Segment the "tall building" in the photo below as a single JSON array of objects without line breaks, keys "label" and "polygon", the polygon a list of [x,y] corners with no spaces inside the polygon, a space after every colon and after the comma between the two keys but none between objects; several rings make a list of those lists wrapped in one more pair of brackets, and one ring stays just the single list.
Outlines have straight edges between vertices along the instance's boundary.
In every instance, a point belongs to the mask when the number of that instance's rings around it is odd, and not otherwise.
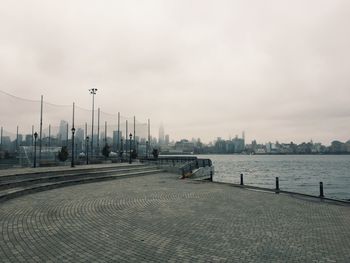
[{"label": "tall building", "polygon": [[26,136],[25,134],[25,145],[27,146],[31,146],[33,141],[33,136],[31,134],[27,134]]},{"label": "tall building", "polygon": [[162,122],[159,128],[159,136],[158,140],[159,144],[164,144],[165,142],[165,136],[163,123]]},{"label": "tall building", "polygon": [[17,142],[18,146],[21,146],[23,141],[23,135],[22,134],[18,134],[18,141]]},{"label": "tall building", "polygon": [[58,139],[62,141],[66,141],[67,139],[67,128],[68,122],[67,122],[63,120],[61,120],[60,123],[59,128]]},{"label": "tall building", "polygon": [[170,141],[170,138],[168,134],[166,135],[165,136],[165,145],[169,145]]},{"label": "tall building", "polygon": [[80,128],[77,128],[75,135],[75,139],[80,141],[84,141],[84,130]]}]

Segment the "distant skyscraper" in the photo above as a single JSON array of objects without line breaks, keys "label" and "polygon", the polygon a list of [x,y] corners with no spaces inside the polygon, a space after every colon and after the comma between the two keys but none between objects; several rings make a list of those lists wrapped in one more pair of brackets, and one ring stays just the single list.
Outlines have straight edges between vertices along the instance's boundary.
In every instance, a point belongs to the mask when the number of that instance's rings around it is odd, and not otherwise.
[{"label": "distant skyscraper", "polygon": [[166,135],[165,136],[165,144],[168,145],[170,141],[170,138],[168,134]]},{"label": "distant skyscraper", "polygon": [[75,134],[75,139],[80,141],[84,141],[84,130],[80,128],[77,128],[77,130]]},{"label": "distant skyscraper", "polygon": [[17,141],[18,145],[19,147],[22,143],[23,139],[23,135],[22,134],[18,134],[18,143]]},{"label": "distant skyscraper", "polygon": [[66,121],[62,120],[60,122],[59,128],[58,139],[61,140],[66,140],[67,136],[67,125],[68,123]]},{"label": "distant skyscraper", "polygon": [[25,137],[25,145],[27,146],[31,146],[32,140],[32,135],[31,134],[27,134]]},{"label": "distant skyscraper", "polygon": [[159,128],[159,136],[158,140],[159,144],[164,144],[165,140],[165,136],[163,123],[162,122]]}]

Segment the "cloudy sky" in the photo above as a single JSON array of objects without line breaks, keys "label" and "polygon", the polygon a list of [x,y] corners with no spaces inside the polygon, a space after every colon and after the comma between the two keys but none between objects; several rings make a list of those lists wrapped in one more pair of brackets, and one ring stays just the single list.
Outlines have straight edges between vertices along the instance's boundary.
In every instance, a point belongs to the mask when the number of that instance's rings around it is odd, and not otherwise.
[{"label": "cloudy sky", "polygon": [[73,101],[85,108],[90,108],[91,98],[87,90],[93,86],[99,89],[95,103],[107,112],[115,113],[119,111],[126,116],[136,115],[140,120],[150,117],[154,125],[153,134],[157,135],[157,126],[163,121],[166,132],[174,139],[200,137],[207,142],[219,136],[227,138],[246,130],[247,140],[297,142],[313,140],[328,143],[333,139],[350,140],[350,1],[346,0],[193,0],[80,0],[30,0],[0,0],[0,90],[25,98],[38,99],[42,93],[47,101],[57,104],[69,104]]}]

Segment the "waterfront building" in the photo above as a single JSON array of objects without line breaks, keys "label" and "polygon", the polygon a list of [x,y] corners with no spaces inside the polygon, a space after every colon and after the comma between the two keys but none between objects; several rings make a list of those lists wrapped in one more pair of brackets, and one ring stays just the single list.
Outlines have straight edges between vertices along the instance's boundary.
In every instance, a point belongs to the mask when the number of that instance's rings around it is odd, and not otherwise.
[{"label": "waterfront building", "polygon": [[159,128],[159,132],[158,143],[161,145],[165,143],[165,136],[163,123],[162,122]]},{"label": "waterfront building", "polygon": [[189,140],[183,139],[175,143],[175,149],[177,152],[188,153],[193,153],[194,151],[195,146],[194,143],[187,141]]},{"label": "waterfront building", "polygon": [[75,140],[82,141],[84,141],[84,130],[82,128],[78,128],[75,133]]},{"label": "waterfront building", "polygon": [[31,134],[27,134],[26,136],[25,134],[25,138],[24,145],[27,146],[31,146],[32,145],[33,137]]},{"label": "waterfront building", "polygon": [[59,127],[59,131],[57,137],[60,141],[66,141],[67,139],[68,133],[67,135],[68,130],[67,128],[68,122],[64,120],[61,120],[60,123]]},{"label": "waterfront building", "polygon": [[166,135],[165,136],[165,145],[169,145],[170,141],[170,138],[168,134]]}]

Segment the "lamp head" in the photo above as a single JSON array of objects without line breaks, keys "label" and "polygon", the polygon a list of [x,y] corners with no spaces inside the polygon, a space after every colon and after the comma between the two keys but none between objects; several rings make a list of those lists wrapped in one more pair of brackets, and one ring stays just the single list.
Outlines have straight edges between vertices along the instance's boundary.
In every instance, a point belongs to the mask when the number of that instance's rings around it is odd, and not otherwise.
[{"label": "lamp head", "polygon": [[97,88],[91,88],[93,89],[89,89],[91,95],[92,94],[96,94],[97,90]]}]

